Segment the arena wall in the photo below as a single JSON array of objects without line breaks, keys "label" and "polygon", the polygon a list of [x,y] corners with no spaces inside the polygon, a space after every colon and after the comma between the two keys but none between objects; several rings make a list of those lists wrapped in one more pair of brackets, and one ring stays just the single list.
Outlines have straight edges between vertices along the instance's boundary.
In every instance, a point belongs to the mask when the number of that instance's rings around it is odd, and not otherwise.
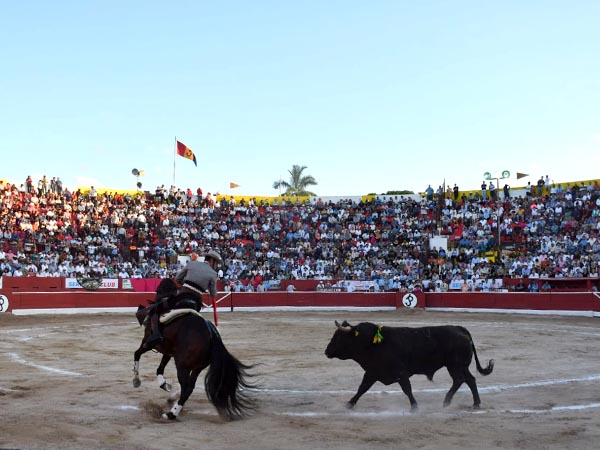
[{"label": "arena wall", "polygon": [[545,292],[541,293],[495,292],[484,293],[478,292],[470,292],[464,293],[456,292],[447,292],[443,293],[426,293],[424,303],[426,308],[449,309],[485,310],[506,310],[516,312],[537,312],[574,313],[596,315],[600,312],[600,297],[597,293],[589,292]]},{"label": "arena wall", "polygon": [[[238,293],[220,293],[217,298],[218,309],[233,310],[237,308],[344,308],[395,309],[403,306],[403,293],[332,293],[301,291],[294,292]],[[153,293],[141,293],[120,291],[112,292],[89,292],[85,291],[77,292],[70,291],[38,292],[17,291],[12,292],[3,289],[0,293],[8,300],[8,306],[4,311],[19,314],[48,313],[98,312],[107,311],[134,311],[138,305],[147,305],[148,300],[154,299]],[[414,295],[414,307],[425,307],[421,303],[424,298]],[[205,295],[204,304],[210,304],[209,298]]]},{"label": "arena wall", "polygon": [[[536,293],[496,292],[466,292],[424,293],[386,292],[382,293],[366,292],[356,292],[274,291],[270,292],[221,292],[218,297],[218,310],[231,310],[249,308],[310,308],[345,309],[356,308],[379,309],[393,309],[409,307],[436,309],[458,309],[470,311],[496,311],[590,315],[600,315],[600,295],[596,292],[552,292]],[[18,278],[4,277],[0,286],[0,311],[19,314],[91,312],[134,311],[138,305],[146,305],[154,296],[152,289],[158,280],[148,284],[145,291],[139,292],[124,287],[121,281],[116,289],[101,289],[90,291],[80,288],[66,288],[65,278]],[[204,302],[209,305],[209,299],[206,295]]]}]

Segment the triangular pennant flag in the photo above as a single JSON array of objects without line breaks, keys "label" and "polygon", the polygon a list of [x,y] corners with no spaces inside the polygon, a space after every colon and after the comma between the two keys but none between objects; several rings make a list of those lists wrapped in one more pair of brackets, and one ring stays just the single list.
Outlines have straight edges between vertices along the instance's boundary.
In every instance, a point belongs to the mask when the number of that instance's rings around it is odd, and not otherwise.
[{"label": "triangular pennant flag", "polygon": [[230,181],[229,185],[231,189],[239,187],[241,185],[231,182]]},{"label": "triangular pennant flag", "polygon": [[529,174],[526,174],[517,172],[516,174],[516,178],[518,179],[523,178],[529,176]]}]

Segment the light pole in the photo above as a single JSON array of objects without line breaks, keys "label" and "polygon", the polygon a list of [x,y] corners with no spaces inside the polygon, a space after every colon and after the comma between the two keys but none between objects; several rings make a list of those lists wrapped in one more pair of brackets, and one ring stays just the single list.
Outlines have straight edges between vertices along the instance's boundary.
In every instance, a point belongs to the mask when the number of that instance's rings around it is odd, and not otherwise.
[{"label": "light pole", "polygon": [[[507,170],[505,170],[500,173],[496,173],[493,175],[489,172],[484,172],[483,176],[485,180],[496,180],[496,187],[495,191],[496,195],[496,199],[499,199],[499,181],[502,179],[506,179],[510,177],[510,172]],[[498,207],[496,211],[497,221],[497,260],[501,259],[500,258],[500,247],[501,243],[500,238],[501,233],[500,232],[500,212]]]},{"label": "light pole", "polygon": [[136,186],[138,191],[138,193],[142,186],[142,184],[139,180],[139,177],[144,175],[144,170],[139,170],[135,168],[131,171],[134,176],[136,176],[136,181],[137,179]]}]

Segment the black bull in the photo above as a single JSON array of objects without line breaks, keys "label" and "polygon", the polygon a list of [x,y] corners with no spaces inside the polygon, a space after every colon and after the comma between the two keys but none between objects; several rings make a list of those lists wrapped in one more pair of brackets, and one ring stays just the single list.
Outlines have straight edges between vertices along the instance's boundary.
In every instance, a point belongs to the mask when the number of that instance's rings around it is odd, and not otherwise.
[{"label": "black bull", "polygon": [[447,325],[417,328],[399,327],[383,327],[367,322],[352,326],[345,321],[341,325],[336,321],[337,329],[325,351],[327,358],[351,359],[357,362],[365,371],[362,381],[357,392],[349,401],[349,406],[353,407],[361,396],[371,388],[376,381],[387,385],[397,382],[409,399],[412,411],[417,410],[417,403],[413,395],[409,378],[415,374],[424,374],[430,381],[437,370],[445,366],[454,381],[444,400],[444,406],[450,405],[453,395],[465,381],[473,394],[474,407],[478,408],[481,402],[475,378],[469,371],[469,366],[474,355],[477,369],[483,375],[491,374],[495,361],[490,360],[486,368],[481,367],[470,333],[464,327]]}]

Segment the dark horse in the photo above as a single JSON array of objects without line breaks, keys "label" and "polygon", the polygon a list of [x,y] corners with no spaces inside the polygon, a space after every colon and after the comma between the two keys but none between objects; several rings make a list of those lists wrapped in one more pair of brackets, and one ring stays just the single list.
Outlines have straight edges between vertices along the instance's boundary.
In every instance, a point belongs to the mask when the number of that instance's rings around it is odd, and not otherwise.
[{"label": "dark horse", "polygon": [[[241,418],[254,409],[254,403],[242,390],[254,387],[248,381],[248,370],[253,367],[244,364],[228,352],[215,326],[203,318],[195,310],[181,310],[179,315],[171,321],[163,325],[163,341],[154,348],[164,355],[156,372],[162,389],[168,390],[169,386],[163,378],[164,369],[172,356],[174,358],[177,370],[177,376],[181,389],[179,398],[174,404],[169,412],[163,413],[162,418],[176,419],[194,389],[198,377],[202,370],[209,367],[205,379],[205,390],[208,398],[215,407],[221,417],[231,420]],[[139,378],[139,358],[150,349],[144,344],[150,333],[149,327],[146,327],[145,335],[140,346],[134,355],[134,387],[141,385]],[[136,315],[141,325],[148,313],[148,309],[140,306]]]}]

